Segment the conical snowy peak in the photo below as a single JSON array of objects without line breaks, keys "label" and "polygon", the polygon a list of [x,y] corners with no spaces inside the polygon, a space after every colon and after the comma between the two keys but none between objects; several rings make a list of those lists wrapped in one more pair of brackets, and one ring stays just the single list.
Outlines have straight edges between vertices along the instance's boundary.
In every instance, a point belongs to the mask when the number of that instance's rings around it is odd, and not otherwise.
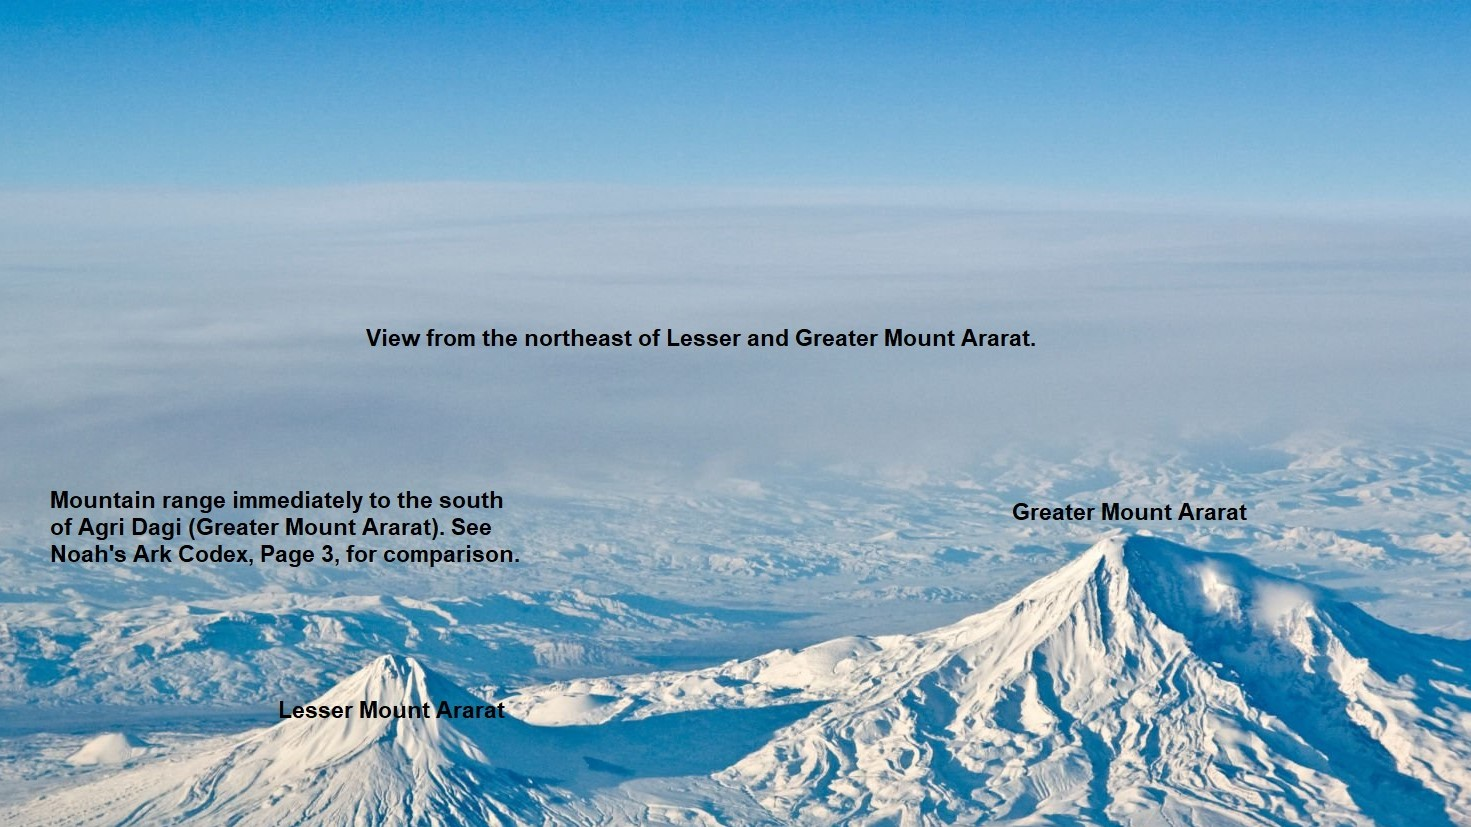
[{"label": "conical snowy peak", "polygon": [[[27,814],[35,823],[76,824],[100,823],[127,824],[226,823],[234,825],[327,824],[425,825],[541,823],[545,805],[540,783],[500,768],[490,756],[495,735],[505,735],[508,743],[526,742],[524,723],[496,717],[499,710],[407,657],[381,657],[307,704],[280,703],[281,722],[185,764],[167,768],[149,767],[108,780],[80,801],[51,801]],[[88,806],[88,799],[117,797],[111,786],[125,792],[126,808]]]},{"label": "conical snowy peak", "polygon": [[[1205,553],[1149,536],[1119,536],[1106,538],[1063,567],[1031,584],[1002,605],[1025,614],[1034,622],[1063,621],[1073,609],[1082,608],[1091,616],[1106,622],[1109,607],[1122,608],[1131,601],[1141,601],[1140,611],[1162,611],[1177,619],[1185,615],[1224,616],[1251,621],[1267,629],[1293,615],[1304,616],[1316,612],[1319,602],[1335,603],[1328,592],[1266,572],[1237,555]],[[1047,606],[1062,614],[1047,615]]]},{"label": "conical snowy peak", "polygon": [[118,732],[109,732],[95,737],[66,758],[66,762],[73,766],[116,765],[125,764],[148,754],[153,745],[128,733]]},{"label": "conical snowy peak", "polygon": [[1382,825],[1386,827],[1471,827],[1471,645],[1394,630],[1327,591],[1269,573],[1241,557],[1200,552],[1152,537],[1111,536],[986,612],[922,634],[837,640],[693,672],[597,679],[530,689],[519,705],[530,719],[568,724],[547,728],[483,714],[492,707],[410,658],[381,657],[309,703],[282,706],[283,721],[186,763],[132,770],[36,803],[19,813],[26,824],[289,824],[708,823],[835,824]]},{"label": "conical snowy peak", "polygon": [[453,696],[458,699],[472,696],[449,680],[423,666],[416,658],[397,655],[385,655],[376,658],[357,672],[344,679],[310,703],[318,705],[360,701],[365,700],[385,705],[413,705],[427,703],[436,704],[446,696]]},{"label": "conical snowy peak", "polygon": [[317,699],[317,703],[327,703],[336,698],[344,698],[351,700],[372,696],[381,701],[403,702],[417,692],[421,698],[427,695],[426,681],[430,673],[414,658],[395,655],[384,655],[375,659],[357,672],[337,684]]},{"label": "conical snowy peak", "polygon": [[1239,557],[1201,553],[1150,537],[1111,537],[991,610],[932,632],[882,640],[882,648],[853,673],[850,691],[733,768],[731,783],[768,791],[764,804],[780,818],[812,822],[957,821],[1042,822],[1055,817],[1102,823],[1466,824],[1471,805],[1471,711],[1466,644],[1405,635],[1316,589],[1264,572]]},{"label": "conical snowy peak", "polygon": [[[482,714],[493,714],[495,708],[420,665],[415,659],[384,655],[312,701],[302,705],[278,704],[284,722],[264,732],[247,746],[257,754],[273,756],[273,771],[309,771],[359,760],[381,763],[397,762],[412,769],[414,776],[433,775],[439,767],[455,765],[491,765],[476,741]],[[276,761],[279,756],[290,757],[290,762]]]}]

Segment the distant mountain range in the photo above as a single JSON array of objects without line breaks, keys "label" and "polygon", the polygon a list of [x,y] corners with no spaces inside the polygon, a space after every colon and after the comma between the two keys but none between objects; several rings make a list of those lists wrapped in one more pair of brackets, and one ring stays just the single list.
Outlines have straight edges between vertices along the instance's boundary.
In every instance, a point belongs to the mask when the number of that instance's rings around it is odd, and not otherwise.
[{"label": "distant mountain range", "polygon": [[[644,823],[1291,825],[1377,824],[1398,827],[1471,824],[1471,644],[1395,630],[1319,588],[1263,572],[1238,556],[1202,553],[1148,536],[1110,537],[999,605],[947,627],[912,635],[845,639],[700,670],[584,680],[533,687],[503,701],[511,717],[441,717],[427,712],[488,704],[412,658],[381,657],[310,703],[350,711],[345,718],[296,718],[167,759],[144,755],[119,773],[32,802],[9,817],[22,824],[449,824]],[[422,717],[362,717],[363,702],[427,711]]]}]

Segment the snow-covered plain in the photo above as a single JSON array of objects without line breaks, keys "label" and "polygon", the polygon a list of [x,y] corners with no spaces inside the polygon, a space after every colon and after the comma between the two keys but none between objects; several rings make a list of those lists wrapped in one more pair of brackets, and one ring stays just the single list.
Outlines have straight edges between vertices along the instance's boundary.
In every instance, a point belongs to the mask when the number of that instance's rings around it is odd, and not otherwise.
[{"label": "snow-covered plain", "polygon": [[[910,821],[1042,823],[1075,817],[1098,823],[1470,824],[1471,702],[1467,601],[1471,591],[1471,451],[1451,440],[1386,445],[1315,434],[1247,448],[1108,449],[1061,459],[1015,454],[962,470],[790,468],[754,479],[650,480],[518,496],[495,526],[528,562],[510,571],[253,569],[243,578],[208,569],[70,569],[46,563],[40,525],[9,525],[0,564],[0,683],[18,705],[0,711],[0,800],[21,823],[109,823],[171,819],[274,824],[293,811],[323,823],[475,821],[805,823]],[[277,700],[415,694],[503,700],[515,718],[327,733],[320,722],[289,721],[241,736],[242,729],[274,722]],[[1011,504],[1096,503],[1248,503],[1249,522],[1133,524],[1016,522]]]}]

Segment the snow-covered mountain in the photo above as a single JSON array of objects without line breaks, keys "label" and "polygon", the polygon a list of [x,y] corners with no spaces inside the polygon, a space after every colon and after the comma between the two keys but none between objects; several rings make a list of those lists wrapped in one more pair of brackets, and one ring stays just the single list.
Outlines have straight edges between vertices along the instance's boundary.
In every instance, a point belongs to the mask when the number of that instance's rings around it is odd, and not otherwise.
[{"label": "snow-covered mountain", "polygon": [[723,779],[756,792],[775,817],[804,821],[1046,822],[1049,817],[1082,817],[1099,823],[1168,824],[1267,823],[1423,825],[1471,822],[1471,661],[1466,644],[1416,636],[1393,629],[1318,590],[1263,573],[1236,557],[1205,554],[1143,537],[1108,540],[992,610],[930,633],[880,641],[883,648],[846,676],[843,695],[735,766]]},{"label": "snow-covered mountain", "polygon": [[308,697],[356,670],[367,659],[384,652],[402,652],[435,662],[444,673],[461,678],[481,674],[485,663],[494,662],[499,680],[540,674],[542,679],[579,670],[622,671],[648,667],[635,657],[652,637],[677,640],[742,624],[739,612],[729,612],[723,623],[701,608],[628,596],[626,600],[574,590],[530,593],[507,591],[475,598],[423,600],[391,595],[319,596],[271,593],[193,603],[160,599],[140,608],[102,609],[79,601],[60,605],[12,606],[0,625],[0,695],[11,703],[250,704],[281,697]]},{"label": "snow-covered mountain", "polygon": [[[144,767],[40,802],[18,816],[27,824],[154,824],[209,823],[245,825],[318,824],[482,824],[521,823],[520,813],[538,822],[546,801],[536,783],[496,767],[489,755],[503,735],[526,726],[513,719],[488,720],[481,718],[449,719],[433,715],[440,703],[471,710],[495,709],[407,657],[378,658],[309,704],[316,709],[346,708],[347,718],[290,718],[187,760]],[[396,710],[415,709],[420,717],[361,717],[361,702]]]},{"label": "snow-covered mountain", "polygon": [[[1471,645],[1394,630],[1320,589],[1262,572],[1238,556],[1207,554],[1143,536],[1109,538],[989,611],[918,635],[845,639],[693,672],[582,680],[530,688],[505,704],[518,719],[288,720],[179,763],[139,767],[41,800],[14,814],[23,823],[354,823],[535,823],[708,820],[724,823],[1303,824],[1471,825]],[[411,659],[381,658],[313,703],[485,704]]]}]

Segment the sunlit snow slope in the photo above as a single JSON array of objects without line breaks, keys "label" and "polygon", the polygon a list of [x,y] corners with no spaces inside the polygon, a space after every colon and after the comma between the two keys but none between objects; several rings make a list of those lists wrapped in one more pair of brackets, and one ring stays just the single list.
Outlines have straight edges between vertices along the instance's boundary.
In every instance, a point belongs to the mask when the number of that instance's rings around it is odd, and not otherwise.
[{"label": "sunlit snow slope", "polygon": [[[993,609],[940,629],[915,635],[847,639],[693,672],[582,680],[527,689],[507,706],[538,726],[517,721],[288,721],[168,769],[142,767],[42,800],[17,815],[26,823],[294,823],[477,823],[708,819],[719,823],[1306,824],[1471,825],[1471,645],[1395,630],[1324,591],[1265,573],[1236,556],[1205,554],[1149,537],[1109,538]],[[383,658],[331,691],[320,702],[477,700],[410,660]]]},{"label": "sunlit snow slope", "polygon": [[1100,823],[1161,824],[1266,823],[1424,825],[1471,823],[1471,658],[1466,644],[1403,633],[1313,588],[1264,573],[1235,556],[1203,554],[1153,538],[1109,539],[992,610],[930,633],[881,640],[883,649],[849,675],[843,696],[737,765],[728,781],[759,791],[773,816],[812,822],[926,819],[941,822],[1036,820],[1073,815]]},{"label": "sunlit snow slope", "polygon": [[[537,823],[544,803],[537,785],[498,768],[486,752],[493,742],[481,720],[456,722],[435,718],[288,719],[188,761],[144,767],[67,794],[42,800],[21,816],[29,824],[162,824],[185,823],[252,825],[312,824],[433,825],[521,823],[515,813],[529,813]],[[421,704],[482,705],[486,704],[407,658],[383,656],[312,702],[316,706],[348,705],[356,715],[361,700],[392,706]],[[516,727],[515,720],[497,720],[492,723]]]}]

